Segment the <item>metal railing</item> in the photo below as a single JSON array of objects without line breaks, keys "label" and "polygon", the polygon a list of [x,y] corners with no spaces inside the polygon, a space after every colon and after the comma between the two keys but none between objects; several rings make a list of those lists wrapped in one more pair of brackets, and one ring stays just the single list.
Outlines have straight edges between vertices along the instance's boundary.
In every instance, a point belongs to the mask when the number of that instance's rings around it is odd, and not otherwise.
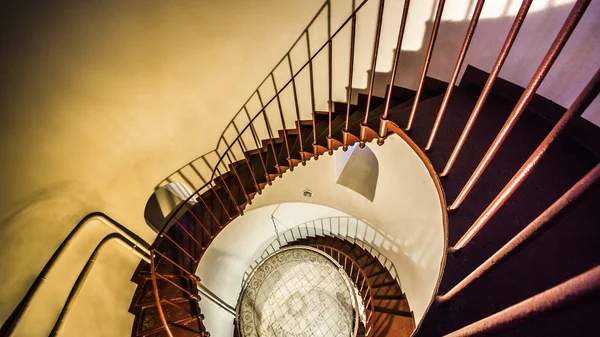
[{"label": "metal railing", "polygon": [[365,221],[352,217],[344,216],[315,219],[291,228],[282,233],[271,242],[263,252],[248,268],[243,275],[241,288],[243,288],[246,282],[248,277],[257,266],[268,256],[274,252],[287,245],[300,239],[322,236],[332,236],[350,242],[366,251],[372,256],[377,259],[395,281],[401,286],[399,275],[393,262],[372,246],[378,235],[378,231]]},{"label": "metal railing", "polygon": [[98,221],[111,229],[113,231],[106,235],[98,244],[88,259],[85,265],[74,283],[49,335],[54,336],[59,332],[73,303],[76,299],[88,276],[102,248],[109,242],[116,241],[128,249],[142,260],[150,262],[150,245],[121,224],[107,215],[101,212],[94,212],[87,215],[78,222],[67,236],[61,243],[44,266],[32,284],[23,298],[2,326],[0,333],[1,336],[12,336],[19,323],[30,306],[32,301],[42,285],[46,282],[48,276],[54,267],[84,228],[90,223],[94,221]]},{"label": "metal railing", "polygon": [[[390,91],[394,84],[410,2],[405,1],[400,25],[396,51],[393,60],[394,68],[390,77],[386,101],[378,128],[368,127],[372,95],[375,82],[375,70],[384,10],[384,0],[379,0],[376,21],[376,26],[366,106],[358,136],[349,133],[349,122],[357,22],[358,14],[369,0],[365,0],[354,6],[351,15],[333,33],[328,19],[327,40],[318,48],[314,48],[309,25],[286,54],[237,113],[220,137],[215,150],[195,161],[204,163],[206,173],[201,175],[200,183],[190,185],[200,187],[175,209],[168,219],[152,249],[156,252],[159,243],[164,239],[171,241],[185,255],[189,255],[195,264],[198,260],[166,233],[173,226],[184,228],[176,219],[189,209],[192,200],[203,204],[202,194],[212,188],[218,179],[240,215],[241,208],[221,174],[231,170],[237,175],[234,164],[247,165],[258,194],[265,184],[271,184],[273,179],[294,166],[341,147],[345,148],[357,142],[362,146],[376,138],[381,145],[388,134],[395,133],[410,142],[404,131],[411,130],[416,114],[443,13],[445,1],[439,0],[419,82],[405,130],[388,120]],[[481,161],[448,210],[455,210],[463,203],[504,142],[529,103],[583,15],[591,0],[577,0],[563,26],[515,107]],[[536,167],[546,150],[563,131],[570,121],[584,111],[600,92],[600,70],[593,78],[560,121],[491,204],[449,251],[454,252],[464,248]],[[473,127],[476,119],[487,99],[531,5],[532,0],[523,0],[506,40],[466,125],[442,173],[437,175],[422,150],[412,142],[411,146],[427,164],[433,179],[448,175]],[[448,102],[478,22],[484,0],[478,0],[467,32],[441,106],[430,133],[426,149],[432,149]],[[332,138],[333,87],[346,87],[346,116],[341,141]],[[333,64],[332,51],[338,41],[349,45],[348,83],[333,83],[332,72]],[[301,110],[298,101],[302,87],[309,97],[313,139],[311,152],[303,147]],[[318,145],[317,109],[325,101],[327,108],[326,142]],[[162,303],[156,285],[156,277],[161,277],[154,268],[155,254],[152,254],[152,270],[155,295],[160,315],[168,335],[173,336],[161,307]],[[295,125],[301,141],[296,159],[291,153],[288,126]],[[294,69],[292,55],[303,39],[306,44],[307,60]],[[326,95],[321,99],[317,98],[316,74],[327,73]],[[584,192],[598,180],[598,166],[577,186]],[[327,1],[321,8],[311,23],[321,14],[331,17],[331,4]],[[285,160],[280,161],[275,145],[276,130],[281,130],[279,142]],[[276,74],[282,65],[286,65],[290,77],[278,81]],[[264,86],[270,82],[274,93],[271,99],[264,100]],[[253,168],[248,157],[250,152],[257,155],[261,169]],[[293,109],[283,109],[284,96],[294,97]],[[200,251],[206,249],[191,233],[185,231]],[[216,235],[228,221],[220,221],[218,230],[214,233],[204,228],[212,236]],[[350,29],[350,40],[346,41],[340,31]],[[190,181],[181,168],[175,173]],[[192,161],[189,165],[191,171],[199,171]],[[251,199],[250,193],[244,191],[247,204]],[[258,112],[251,114],[251,106],[258,106]],[[231,214],[224,208],[230,220],[238,214]],[[569,204],[573,200],[567,198],[559,202]],[[325,58],[327,62],[317,63],[319,57]],[[219,195],[214,193],[220,204],[224,205]],[[189,275],[190,279],[198,281],[194,275]],[[197,225],[203,227],[201,221],[197,219]],[[210,162],[207,155],[215,157]],[[211,208],[204,204],[206,209],[209,213]],[[267,161],[272,154],[272,162]]]}]

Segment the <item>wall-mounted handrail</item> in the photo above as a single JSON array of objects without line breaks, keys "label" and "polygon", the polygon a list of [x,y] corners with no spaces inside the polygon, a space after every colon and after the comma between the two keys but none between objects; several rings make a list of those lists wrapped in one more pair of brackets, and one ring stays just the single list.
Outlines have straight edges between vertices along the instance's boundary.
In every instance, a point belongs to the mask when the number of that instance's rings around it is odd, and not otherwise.
[{"label": "wall-mounted handrail", "polygon": [[62,327],[72,306],[84,284],[96,261],[103,247],[108,243],[112,241],[116,241],[127,248],[131,248],[131,252],[146,262],[150,262],[149,254],[147,254],[140,249],[137,244],[132,242],[127,238],[119,233],[112,233],[104,237],[96,247],[83,268],[75,282],[59,315],[49,335],[49,336],[53,337],[57,335]]},{"label": "wall-mounted handrail", "polygon": [[[93,212],[82,218],[61,243],[44,266],[22,299],[9,317],[2,326],[0,330],[0,335],[5,336],[11,336],[38,290],[46,280],[48,275],[54,266],[84,227],[89,223],[95,220],[101,222],[116,232],[121,240],[121,241],[131,245],[132,251],[141,257],[150,255],[149,244],[118,222],[102,212]],[[110,236],[105,237],[102,242]]]}]

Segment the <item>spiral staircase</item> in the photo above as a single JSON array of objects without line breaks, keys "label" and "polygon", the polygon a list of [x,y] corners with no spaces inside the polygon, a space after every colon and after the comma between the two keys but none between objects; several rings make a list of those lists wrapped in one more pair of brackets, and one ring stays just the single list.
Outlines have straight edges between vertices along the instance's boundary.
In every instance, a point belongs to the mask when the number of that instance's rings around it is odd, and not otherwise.
[{"label": "spiral staircase", "polygon": [[[588,336],[597,330],[594,319],[600,309],[600,298],[597,291],[600,257],[597,245],[600,240],[599,223],[600,185],[594,184],[600,176],[600,131],[580,116],[600,91],[600,72],[596,73],[568,111],[535,93],[590,1],[577,1],[563,27],[529,85],[525,89],[497,77],[531,2],[524,1],[491,74],[468,66],[459,86],[457,79],[484,1],[478,2],[450,84],[426,76],[444,4],[443,0],[438,5],[420,82],[416,90],[394,85],[409,1],[405,1],[392,73],[381,98],[374,94],[375,71],[371,71],[368,90],[363,93],[352,89],[352,61],[350,67],[346,102],[335,102],[332,97],[331,69],[332,43],[342,28],[351,26],[354,37],[357,14],[367,1],[358,4],[352,14],[321,48],[311,51],[308,28],[294,45],[307,36],[309,58],[302,67],[294,70],[289,52],[278,65],[289,65],[290,79],[278,86],[272,72],[265,81],[272,81],[276,93],[266,104],[259,89],[252,95],[262,106],[256,114],[250,114],[246,104],[237,116],[246,116],[246,124],[230,123],[227,130],[235,130],[236,136],[228,141],[222,138],[225,149],[218,152],[219,161],[214,165],[202,158],[212,173],[209,179],[197,171],[204,183],[172,212],[152,246],[151,263],[141,262],[132,279],[138,286],[129,310],[136,316],[131,336],[210,336],[204,325],[195,272],[203,254],[221,230],[239,216],[258,194],[283,175],[319,156],[376,141],[384,147],[386,136],[397,135],[409,144],[423,161],[436,185],[443,209],[449,247],[437,293],[422,321],[416,326],[402,290],[369,255],[350,243],[329,236],[298,240],[298,244],[313,246],[332,256],[357,264],[376,288],[361,291],[362,300],[374,305],[371,329],[364,327],[359,334],[367,336],[464,336],[485,332],[509,336]],[[310,75],[310,88],[314,90],[315,57],[329,54],[329,97],[326,111],[319,111],[312,91],[311,119],[300,118],[297,86],[300,73]],[[371,69],[375,69],[384,2],[380,0]],[[284,91],[294,94],[296,112],[283,112],[281,98]],[[531,311],[524,316],[517,304],[528,299]],[[351,61],[356,47],[352,38],[350,53]],[[560,299],[553,290],[568,294]],[[269,116],[267,107],[279,112]],[[329,10],[328,1],[320,11]]]}]

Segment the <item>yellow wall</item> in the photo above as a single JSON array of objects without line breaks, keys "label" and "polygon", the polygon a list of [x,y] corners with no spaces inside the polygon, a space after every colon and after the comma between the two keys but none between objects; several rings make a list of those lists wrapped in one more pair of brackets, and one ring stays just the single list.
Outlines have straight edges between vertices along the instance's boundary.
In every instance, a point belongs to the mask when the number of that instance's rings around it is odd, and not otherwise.
[{"label": "yellow wall", "polygon": [[[6,319],[58,244],[82,217],[92,211],[104,211],[151,243],[154,235],[143,221],[144,205],[154,186],[170,172],[196,156],[213,148],[224,126],[291,44],[321,4],[321,0],[283,1],[118,1],[93,2],[53,1],[1,3],[0,8],[0,72],[2,79],[0,98],[0,187],[0,268],[4,277],[0,289],[0,322]],[[134,288],[129,280],[137,261],[117,244],[104,252],[113,256],[114,262],[102,257],[79,299],[87,308],[78,305],[74,310],[79,316],[65,326],[64,335],[124,335],[129,333],[133,316],[123,314]],[[65,297],[46,301],[34,321],[43,321],[37,329],[28,323],[20,335],[45,336]],[[74,268],[82,265],[105,229],[90,229],[90,238],[71,250]],[[79,271],[72,275],[58,275],[64,296]],[[116,263],[122,268],[107,268]],[[112,278],[121,280],[118,287]],[[115,291],[122,296],[108,294]]]}]

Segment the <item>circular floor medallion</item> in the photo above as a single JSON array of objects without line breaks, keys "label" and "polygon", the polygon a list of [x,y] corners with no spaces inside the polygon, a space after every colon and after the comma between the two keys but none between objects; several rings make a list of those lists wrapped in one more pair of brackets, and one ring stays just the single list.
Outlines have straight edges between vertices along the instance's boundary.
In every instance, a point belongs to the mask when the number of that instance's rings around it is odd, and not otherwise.
[{"label": "circular floor medallion", "polygon": [[308,248],[294,248],[279,251],[266,258],[255,270],[248,280],[240,300],[240,319],[239,324],[241,336],[246,337],[353,337],[355,323],[353,305],[354,297],[343,275],[335,264],[321,253]]}]

